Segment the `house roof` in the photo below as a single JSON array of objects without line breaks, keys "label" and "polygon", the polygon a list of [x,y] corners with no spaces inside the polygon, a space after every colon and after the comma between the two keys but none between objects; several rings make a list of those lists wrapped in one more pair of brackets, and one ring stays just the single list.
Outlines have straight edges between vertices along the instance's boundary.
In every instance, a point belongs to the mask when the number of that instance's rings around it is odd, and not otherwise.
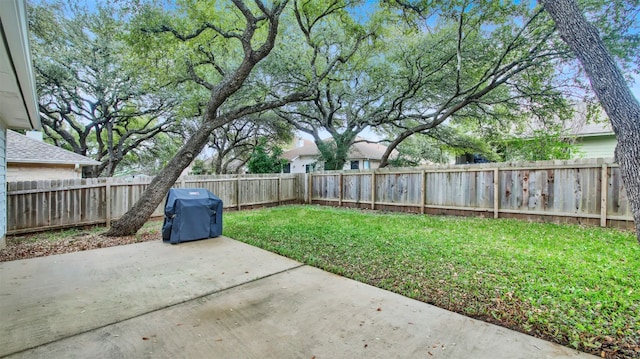
[{"label": "house roof", "polygon": [[586,103],[578,103],[575,108],[574,117],[564,125],[570,133],[578,137],[583,137],[605,135],[613,135],[614,133],[609,119],[603,109],[599,105],[597,108],[591,119],[588,116],[588,111]]},{"label": "house roof", "polygon": [[101,163],[92,159],[44,142],[39,140],[30,138],[11,130],[7,130],[6,158],[8,163],[58,164],[77,164],[82,166],[91,165],[98,165]]},{"label": "house roof", "polygon": [[[565,133],[571,136],[582,137],[587,137],[609,135],[615,135],[610,122],[605,112],[601,107],[597,107],[591,117],[589,115],[586,103],[577,103],[574,108],[574,114],[572,118],[567,120],[562,123],[563,129]],[[544,130],[544,125],[538,122],[533,121],[529,124],[529,128],[522,134],[526,137],[532,136],[535,130]]]},{"label": "house roof", "polygon": [[41,125],[37,108],[37,100],[34,75],[31,63],[26,16],[26,0],[5,0],[0,2],[0,37],[2,37],[2,44],[0,44],[0,119],[8,128],[39,129]]},{"label": "house roof", "polygon": [[584,137],[604,135],[613,135],[614,133],[610,122],[603,123],[589,123],[585,124],[573,133],[579,137]]},{"label": "house roof", "polygon": [[283,152],[282,157],[288,160],[292,160],[299,157],[311,157],[319,155],[319,151],[314,141],[304,139],[302,147],[297,147]]},{"label": "house roof", "polygon": [[[377,143],[361,142],[366,140],[357,136],[356,141],[351,147],[348,154],[348,159],[369,159],[380,160],[388,147]],[[309,140],[304,140],[304,145],[284,152],[282,156],[284,158],[291,161],[299,157],[312,157],[319,156],[319,151],[315,143]],[[393,150],[393,155],[397,155],[397,151]]]},{"label": "house roof", "polygon": [[[367,159],[381,159],[388,147],[377,143],[361,142],[356,142],[350,149],[349,154],[349,158],[358,159],[358,158]],[[396,155],[397,151],[393,150],[392,155]],[[363,138],[358,138],[355,140],[364,140]]]}]

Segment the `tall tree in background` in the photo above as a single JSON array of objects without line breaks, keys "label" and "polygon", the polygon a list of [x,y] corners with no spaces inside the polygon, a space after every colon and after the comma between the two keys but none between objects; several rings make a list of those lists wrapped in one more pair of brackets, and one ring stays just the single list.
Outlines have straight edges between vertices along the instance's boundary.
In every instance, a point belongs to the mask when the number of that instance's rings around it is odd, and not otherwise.
[{"label": "tall tree in background", "polygon": [[555,22],[560,35],[579,59],[590,80],[592,87],[611,122],[618,141],[615,152],[616,162],[620,164],[620,169],[633,214],[638,241],[640,242],[640,180],[638,176],[640,172],[640,104],[629,89],[624,77],[600,36],[597,29],[588,22],[575,0],[545,0],[541,2]]},{"label": "tall tree in background", "polygon": [[277,146],[268,146],[267,138],[260,138],[257,145],[255,146],[247,164],[248,165],[249,173],[278,173],[282,172],[283,168],[287,161],[280,158],[283,152],[281,148]]},{"label": "tall tree in background", "polygon": [[[397,148],[399,156],[389,161],[390,165],[397,167],[417,166],[431,163],[444,164],[451,163],[451,155],[458,156],[468,154],[478,154],[489,160],[495,161],[499,161],[500,159],[490,144],[483,139],[471,133],[466,132],[461,129],[451,126],[439,126],[425,133],[417,133],[403,141]],[[397,132],[393,131],[388,136],[392,136]],[[384,128],[392,128],[390,125]]]},{"label": "tall tree in background", "polygon": [[[367,128],[389,120],[391,116],[389,108],[382,103],[385,99],[385,82],[378,79],[365,78],[363,71],[346,71],[341,74],[333,74],[331,78],[319,85],[315,97],[307,102],[294,104],[275,110],[278,115],[293,125],[297,129],[312,136],[320,154],[319,159],[323,164],[324,170],[335,170],[342,169],[348,158],[349,149],[357,141],[357,136]],[[321,131],[326,131],[331,138],[325,140],[321,139]],[[354,76],[350,80],[347,76]]]},{"label": "tall tree in background", "polygon": [[83,168],[85,177],[113,176],[121,162],[134,155],[136,151],[148,151],[153,145],[154,136],[174,130],[175,118],[172,112],[176,104],[170,89],[153,82],[148,75],[130,62],[135,53],[119,38],[126,27],[117,8],[99,6],[91,11],[71,2],[42,2],[30,6],[30,32],[37,86],[40,97],[39,106],[44,133],[57,145],[100,161],[100,165]]},{"label": "tall tree in background", "polygon": [[[310,101],[291,104],[276,110],[276,114],[290,123],[298,130],[312,136],[320,154],[319,158],[325,170],[335,170],[342,169],[347,160],[349,149],[357,141],[357,136],[367,128],[391,121],[396,117],[403,102],[393,97],[396,91],[388,87],[391,64],[378,60],[382,53],[379,46],[357,43],[352,45],[356,51],[350,61],[317,86],[316,94]],[[330,33],[325,35],[340,45],[335,46],[344,46],[344,41]],[[374,37],[373,32],[364,32],[360,35],[363,42],[369,36]],[[327,132],[331,138],[322,140],[321,135]]]},{"label": "tall tree in background", "polygon": [[[481,132],[488,128],[500,128],[510,131],[512,126],[508,123],[528,121],[526,114],[537,112],[541,116],[559,116],[569,105],[562,97],[562,89],[555,80],[555,66],[568,54],[564,47],[554,46],[554,28],[547,23],[541,8],[531,8],[527,2],[501,4],[497,6],[491,2],[454,1],[443,3],[398,0],[389,3],[400,7],[417,26],[411,34],[401,34],[406,41],[391,41],[399,45],[394,55],[394,63],[401,67],[397,74],[398,83],[404,82],[413,89],[411,102],[421,104],[392,124],[398,129],[383,158],[381,166],[386,166],[390,152],[406,139],[416,133],[430,133],[439,126],[464,123],[473,124],[474,132]],[[439,17],[433,26],[430,14]]]},{"label": "tall tree in background", "polygon": [[[304,100],[313,94],[315,84],[323,79],[337,65],[346,61],[349,54],[334,50],[325,61],[318,61],[320,48],[310,43],[304,56],[309,59],[307,86],[294,86],[286,79],[260,86],[242,87],[257,65],[268,56],[276,44],[281,16],[287,6],[288,1],[275,1],[267,4],[259,0],[248,2],[234,0],[225,4],[193,0],[181,3],[184,8],[180,11],[169,12],[164,9],[144,6],[139,17],[132,22],[137,26],[142,25],[145,29],[136,33],[132,41],[137,41],[146,55],[147,62],[158,70],[170,75],[182,76],[182,81],[188,81],[208,93],[209,98],[200,126],[162,171],[153,180],[136,204],[112,226],[106,235],[117,236],[134,234],[145,223],[184,169],[201,151],[215,129],[243,117],[279,107],[290,102]],[[330,9],[333,1],[304,3],[300,6],[312,6],[316,9],[312,22],[320,22],[332,14],[322,9]],[[292,11],[298,16],[306,16],[295,1]],[[268,96],[268,91],[260,92],[265,89],[279,88]]]},{"label": "tall tree in background", "polygon": [[[375,18],[366,24],[355,20],[349,10],[358,6],[359,1],[348,0],[333,2],[326,10],[332,17],[322,22],[316,21],[319,10],[326,11],[314,6],[303,7],[295,16],[295,23],[290,23],[289,27],[298,27],[303,31],[287,31],[284,35],[284,40],[291,44],[306,44],[323,49],[320,61],[328,62],[333,51],[339,51],[349,53],[349,61],[343,66],[335,68],[323,81],[316,84],[314,89],[315,95],[309,101],[292,103],[275,110],[276,114],[299,130],[312,136],[320,152],[320,158],[326,170],[340,169],[346,161],[348,151],[358,134],[378,118],[373,114],[380,106],[375,104],[377,93],[366,93],[365,86],[384,88],[383,82],[370,78],[365,79],[367,66],[366,56],[375,31],[376,23]],[[283,73],[296,73],[294,80],[303,83],[309,82],[304,57],[296,56],[301,49],[297,45],[279,49],[271,60],[280,64],[268,67],[270,76],[281,78]],[[331,140],[325,142],[321,137],[322,130],[329,133]]]},{"label": "tall tree in background", "polygon": [[293,133],[292,128],[288,123],[265,115],[260,116],[249,116],[245,117],[216,129],[212,132],[211,139],[208,144],[209,148],[214,150],[211,166],[212,173],[219,174],[224,174],[239,171],[250,159],[261,141],[273,146],[290,142],[293,138]]},{"label": "tall tree in background", "polygon": [[181,121],[183,126],[181,131],[166,133],[160,133],[128,153],[121,162],[118,167],[117,175],[125,175],[129,174],[133,175],[140,174],[151,176],[157,175],[166,165],[188,137],[184,130],[184,122]]}]

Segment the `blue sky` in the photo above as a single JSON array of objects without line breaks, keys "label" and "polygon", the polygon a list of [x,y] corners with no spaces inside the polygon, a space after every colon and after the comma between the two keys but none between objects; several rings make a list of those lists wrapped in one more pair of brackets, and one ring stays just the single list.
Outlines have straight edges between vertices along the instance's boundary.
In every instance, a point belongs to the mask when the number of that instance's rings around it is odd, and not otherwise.
[{"label": "blue sky", "polygon": [[640,75],[636,75],[635,78],[635,83],[631,88],[632,91],[637,99],[640,101]]}]

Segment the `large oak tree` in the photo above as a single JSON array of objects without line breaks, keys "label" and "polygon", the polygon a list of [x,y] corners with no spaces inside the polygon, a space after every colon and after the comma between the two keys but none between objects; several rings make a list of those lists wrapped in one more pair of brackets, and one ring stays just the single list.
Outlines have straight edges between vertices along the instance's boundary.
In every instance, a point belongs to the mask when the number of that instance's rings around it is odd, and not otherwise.
[{"label": "large oak tree", "polygon": [[[106,235],[113,236],[129,235],[135,233],[147,220],[183,171],[201,151],[215,129],[245,116],[276,108],[288,103],[307,99],[314,93],[315,85],[330,73],[334,67],[346,61],[352,53],[323,48],[311,41],[306,43],[305,57],[308,61],[307,82],[301,86],[296,86],[286,79],[262,78],[270,89],[279,89],[262,94],[256,86],[249,88],[243,85],[258,64],[266,58],[276,45],[281,17],[290,1],[273,1],[268,4],[260,0],[249,2],[233,0],[224,4],[199,1],[185,2],[183,11],[169,13],[164,9],[143,7],[140,18],[133,22],[148,25],[134,36],[134,41],[139,41],[142,49],[147,51],[149,64],[180,81],[188,81],[208,93],[209,98],[199,127],[162,171],[153,180],[136,204],[112,226]],[[329,17],[336,1],[294,3],[290,7],[292,16],[302,19],[302,23],[321,23],[325,17]],[[329,56],[318,56],[324,50],[331,51]],[[301,28],[311,38],[310,28]],[[260,79],[260,71],[253,74]]]},{"label": "large oak tree", "polygon": [[245,165],[248,163],[254,151],[261,141],[266,141],[272,145],[281,145],[290,142],[293,138],[293,131],[291,126],[287,123],[274,117],[265,114],[261,116],[248,116],[227,124],[213,131],[208,145],[214,152],[211,158],[211,172],[215,174],[240,173]]},{"label": "large oak tree", "polygon": [[399,121],[392,122],[386,127],[395,127],[396,136],[392,139],[382,160],[381,167],[387,165],[390,153],[407,138],[417,133],[437,135],[436,127],[477,122],[476,131],[481,131],[485,128],[511,128],[501,122],[526,121],[527,115],[535,112],[542,116],[556,116],[565,111],[568,105],[562,98],[562,85],[555,77],[556,66],[569,54],[565,47],[555,45],[558,41],[541,8],[532,8],[527,2],[496,4],[488,2],[453,1],[441,3],[397,0],[388,2],[395,6],[399,6],[415,26],[415,31],[402,36],[408,41],[399,43],[394,55],[397,72],[397,82],[411,88],[411,99],[404,102],[414,105],[402,114]]},{"label": "large oak tree", "polygon": [[173,111],[177,103],[172,90],[152,81],[148,73],[135,66],[131,60],[135,54],[121,37],[126,25],[121,9],[101,6],[91,10],[73,2],[46,1],[41,3],[34,3],[30,8],[30,32],[38,92],[40,96],[39,107],[44,132],[57,146],[64,147],[76,153],[96,159],[101,165],[84,167],[84,177],[113,176],[120,164],[128,158],[149,150],[155,151],[153,138],[160,134],[174,131],[176,123]]},{"label": "large oak tree", "polygon": [[633,214],[638,239],[640,243],[640,178],[638,174],[640,170],[640,104],[629,88],[622,73],[604,43],[595,27],[588,22],[575,0],[546,0],[541,2],[555,22],[560,35],[579,59],[590,80],[593,89],[610,120],[618,141],[615,152],[615,157],[620,166],[621,173]]}]

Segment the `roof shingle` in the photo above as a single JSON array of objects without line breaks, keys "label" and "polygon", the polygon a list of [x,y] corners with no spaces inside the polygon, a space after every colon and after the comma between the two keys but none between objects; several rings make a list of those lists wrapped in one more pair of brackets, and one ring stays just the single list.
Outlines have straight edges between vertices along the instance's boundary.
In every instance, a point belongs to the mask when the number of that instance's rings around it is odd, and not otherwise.
[{"label": "roof shingle", "polygon": [[[348,159],[365,159],[380,160],[387,148],[386,146],[376,143],[364,142],[364,138],[357,137],[355,142],[348,151]],[[290,161],[298,157],[310,157],[319,156],[319,151],[315,143],[312,141],[304,140],[304,146],[292,149],[283,153],[282,157]],[[393,150],[391,158],[397,156],[397,151]]]},{"label": "roof shingle", "polygon": [[11,130],[7,130],[6,158],[8,163],[32,163],[55,164],[100,165],[100,163],[88,157],[80,155],[56,146],[34,139],[28,137]]}]

